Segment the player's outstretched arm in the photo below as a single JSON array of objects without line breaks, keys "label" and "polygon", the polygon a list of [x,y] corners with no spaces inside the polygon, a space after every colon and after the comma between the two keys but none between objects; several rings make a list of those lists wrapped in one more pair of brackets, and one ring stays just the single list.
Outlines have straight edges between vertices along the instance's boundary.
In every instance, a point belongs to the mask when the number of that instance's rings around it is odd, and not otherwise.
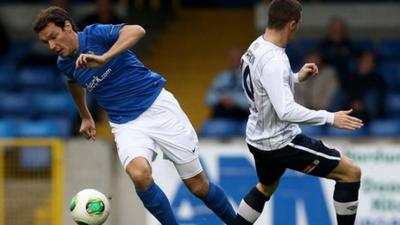
[{"label": "player's outstretched arm", "polygon": [[333,126],[337,128],[343,129],[354,130],[362,127],[363,125],[363,121],[355,117],[353,117],[349,115],[352,111],[352,109],[345,111],[339,111],[334,113],[334,121]]},{"label": "player's outstretched arm", "polygon": [[294,100],[293,95],[290,89],[290,85],[285,85],[286,80],[285,77],[292,73],[288,69],[283,60],[277,58],[273,61],[269,61],[269,63],[265,64],[263,68],[263,74],[273,74],[273,76],[263,75],[260,80],[263,86],[267,92],[270,100],[275,111],[280,120],[289,122],[294,123],[301,123],[313,125],[323,125],[328,123],[333,125],[334,121],[334,114],[323,110],[311,110],[298,104]]},{"label": "player's outstretched arm", "polygon": [[87,68],[93,68],[101,66],[106,63],[115,56],[133,47],[145,34],[145,30],[141,26],[137,25],[124,25],[119,32],[119,36],[116,42],[112,46],[109,50],[102,55],[86,54],[81,54],[76,61],[76,67]]},{"label": "player's outstretched arm", "polygon": [[95,128],[95,124],[89,110],[87,106],[86,97],[86,90],[77,84],[75,83],[69,83],[68,82],[67,87],[77,107],[81,117],[82,121],[80,129],[80,132],[86,139],[95,140],[96,131]]}]

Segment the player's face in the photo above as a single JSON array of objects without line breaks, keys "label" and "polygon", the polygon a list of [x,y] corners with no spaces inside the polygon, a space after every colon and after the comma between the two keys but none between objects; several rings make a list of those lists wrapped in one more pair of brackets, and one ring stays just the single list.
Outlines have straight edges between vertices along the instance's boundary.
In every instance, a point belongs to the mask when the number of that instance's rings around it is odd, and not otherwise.
[{"label": "player's face", "polygon": [[72,40],[74,36],[72,34],[73,30],[69,28],[70,24],[65,26],[64,29],[55,25],[54,23],[48,23],[47,26],[38,33],[39,38],[42,42],[46,44],[51,51],[60,56],[65,57],[69,56],[75,52],[76,48],[72,47],[74,42]]}]

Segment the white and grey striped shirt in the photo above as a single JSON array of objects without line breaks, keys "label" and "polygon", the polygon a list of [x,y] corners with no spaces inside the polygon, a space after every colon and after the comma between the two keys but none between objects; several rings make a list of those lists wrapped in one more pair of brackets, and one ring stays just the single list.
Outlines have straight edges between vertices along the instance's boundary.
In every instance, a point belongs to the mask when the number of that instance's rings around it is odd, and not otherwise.
[{"label": "white and grey striped shirt", "polygon": [[328,123],[332,124],[334,119],[334,114],[323,110],[316,111],[308,109],[296,103],[293,96],[294,92],[294,84],[298,82],[298,74],[292,72],[289,61],[284,49],[265,40],[261,35],[250,46],[242,58],[243,87],[250,103],[250,113],[246,131],[246,141],[251,145],[262,150],[273,150],[281,148],[290,143],[297,134],[302,132],[297,124],[322,125]]}]

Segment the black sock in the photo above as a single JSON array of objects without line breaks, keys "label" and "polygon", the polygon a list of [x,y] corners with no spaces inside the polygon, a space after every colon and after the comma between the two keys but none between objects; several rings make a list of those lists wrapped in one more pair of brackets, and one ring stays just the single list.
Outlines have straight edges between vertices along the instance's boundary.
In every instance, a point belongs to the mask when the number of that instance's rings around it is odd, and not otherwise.
[{"label": "black sock", "polygon": [[334,203],[337,219],[338,225],[354,225],[358,206],[358,193],[360,186],[360,182],[354,182],[352,183],[336,183],[334,193]]},{"label": "black sock", "polygon": [[266,201],[268,201],[270,197],[266,196],[259,191],[255,186],[242,200],[240,204],[237,212],[236,221],[236,225],[251,225],[257,220],[261,213],[264,207]]}]

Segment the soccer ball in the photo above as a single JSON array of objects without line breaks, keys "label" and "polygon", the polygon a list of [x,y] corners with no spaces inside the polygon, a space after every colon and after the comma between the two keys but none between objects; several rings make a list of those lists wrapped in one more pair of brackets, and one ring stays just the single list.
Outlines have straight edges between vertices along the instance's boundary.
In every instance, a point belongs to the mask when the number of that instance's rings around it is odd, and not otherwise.
[{"label": "soccer ball", "polygon": [[110,210],[110,206],[108,198],[102,193],[96,190],[92,189],[84,189],[76,194],[72,199],[70,203],[70,210],[73,220],[79,225],[100,225],[104,223],[109,215]]}]

